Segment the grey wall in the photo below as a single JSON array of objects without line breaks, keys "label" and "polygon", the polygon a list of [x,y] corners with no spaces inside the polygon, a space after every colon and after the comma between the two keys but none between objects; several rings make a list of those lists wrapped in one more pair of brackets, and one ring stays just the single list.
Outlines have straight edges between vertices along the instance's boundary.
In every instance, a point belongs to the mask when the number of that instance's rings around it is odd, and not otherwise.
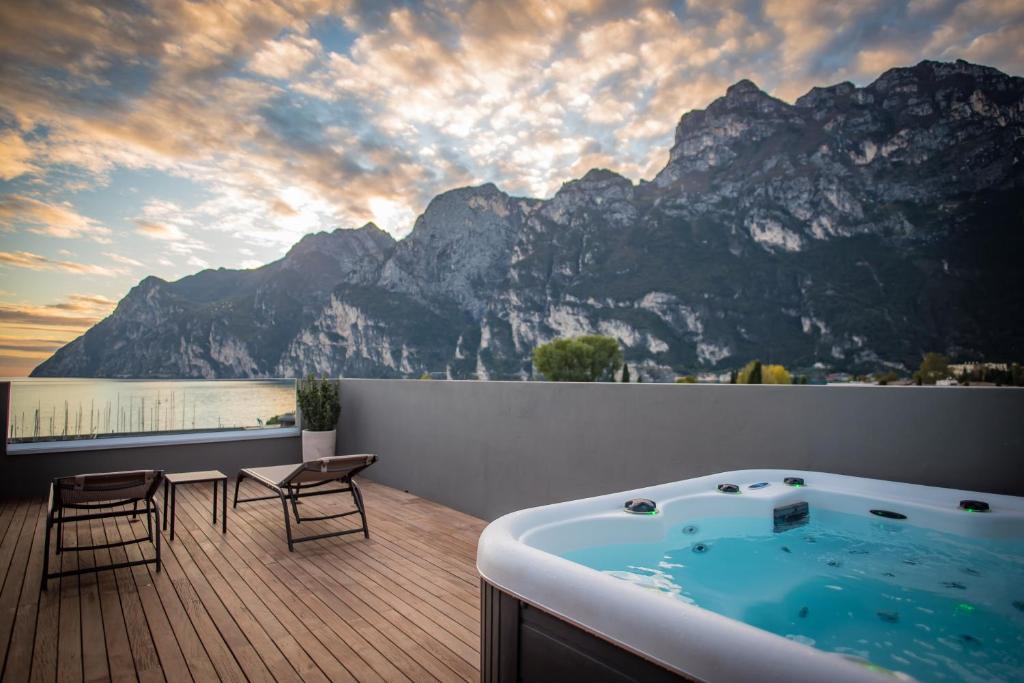
[{"label": "grey wall", "polygon": [[169,445],[47,453],[7,453],[0,464],[0,497],[31,495],[45,496],[49,482],[55,477],[70,474],[154,468],[174,472],[219,469],[231,478],[243,467],[296,463],[301,461],[300,437],[288,437],[212,443]]},{"label": "grey wall", "polygon": [[365,476],[489,520],[520,508],[731,470],[747,468],[796,468],[1024,496],[1024,390],[993,388],[595,384],[347,379],[342,381],[339,453],[375,452],[381,459]]}]

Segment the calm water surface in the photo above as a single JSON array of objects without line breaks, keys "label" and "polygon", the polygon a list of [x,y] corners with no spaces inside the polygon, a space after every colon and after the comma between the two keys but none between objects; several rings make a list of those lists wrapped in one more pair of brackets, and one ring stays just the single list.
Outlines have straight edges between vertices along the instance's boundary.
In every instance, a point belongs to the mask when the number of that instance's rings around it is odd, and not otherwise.
[{"label": "calm water surface", "polygon": [[264,426],[269,419],[295,410],[295,380],[137,380],[18,378],[12,380],[11,438],[67,438],[131,433],[253,427]]}]

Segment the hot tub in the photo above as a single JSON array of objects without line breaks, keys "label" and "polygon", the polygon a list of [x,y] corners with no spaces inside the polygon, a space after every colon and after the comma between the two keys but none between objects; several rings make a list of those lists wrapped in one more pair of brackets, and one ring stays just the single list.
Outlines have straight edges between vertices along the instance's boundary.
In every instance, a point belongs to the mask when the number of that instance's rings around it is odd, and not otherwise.
[{"label": "hot tub", "polygon": [[820,682],[1024,680],[1024,499],[1020,498],[802,471],[743,470],[519,511],[490,523],[480,538],[477,563],[482,579],[482,681],[604,680],[656,680]]}]

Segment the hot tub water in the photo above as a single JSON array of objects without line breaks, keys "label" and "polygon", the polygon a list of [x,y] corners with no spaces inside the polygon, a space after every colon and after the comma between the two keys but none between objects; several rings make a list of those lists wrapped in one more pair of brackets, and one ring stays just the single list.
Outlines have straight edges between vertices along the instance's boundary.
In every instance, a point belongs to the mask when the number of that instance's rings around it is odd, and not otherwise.
[{"label": "hot tub water", "polygon": [[690,603],[802,643],[906,673],[922,681],[1014,681],[1024,679],[1024,543],[1019,539],[970,538],[914,526],[906,522],[812,508],[808,522],[776,533],[771,520],[758,517],[716,517],[686,520],[672,526],[661,542],[605,545],[557,553],[563,557],[674,599]]}]

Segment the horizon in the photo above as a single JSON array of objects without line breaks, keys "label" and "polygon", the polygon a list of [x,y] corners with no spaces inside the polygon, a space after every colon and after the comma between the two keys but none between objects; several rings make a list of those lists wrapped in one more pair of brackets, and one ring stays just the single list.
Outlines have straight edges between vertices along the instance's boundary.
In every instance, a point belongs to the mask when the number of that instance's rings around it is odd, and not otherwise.
[{"label": "horizon", "polygon": [[20,376],[108,314],[127,290],[149,275],[172,281],[207,268],[254,268],[279,259],[306,234],[373,224],[402,239],[432,197],[450,189],[492,183],[511,195],[543,198],[594,168],[608,168],[635,183],[664,167],[679,117],[724,95],[727,87],[745,78],[786,103],[815,87],[848,81],[864,87],[890,68],[961,58],[1015,75],[1024,73],[1024,9],[987,2],[943,2],[825,7],[766,1],[726,7],[687,3],[493,5],[469,3],[311,6],[288,12],[267,2],[243,10],[165,3],[133,11],[8,3],[0,11],[2,65],[0,125],[0,376]]}]

